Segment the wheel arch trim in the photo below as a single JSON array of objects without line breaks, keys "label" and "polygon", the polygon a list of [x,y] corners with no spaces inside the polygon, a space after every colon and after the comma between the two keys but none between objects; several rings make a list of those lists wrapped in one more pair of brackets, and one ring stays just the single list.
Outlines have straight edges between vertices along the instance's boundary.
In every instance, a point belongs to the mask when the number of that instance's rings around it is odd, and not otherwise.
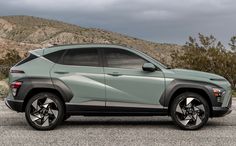
[{"label": "wheel arch trim", "polygon": [[196,81],[186,80],[175,79],[168,85],[164,93],[160,99],[159,101],[161,105],[162,105],[165,107],[169,107],[169,105],[173,99],[176,93],[177,93],[182,90],[185,91],[200,91],[206,94],[208,96],[206,97],[202,97],[205,98],[209,103],[210,101],[211,106],[218,106],[218,104],[215,97],[214,96],[212,91],[211,93],[212,87],[216,87],[220,88],[219,86],[211,83],[205,82]]},{"label": "wheel arch trim", "polygon": [[29,95],[29,94],[36,90],[42,90],[42,92],[51,90],[52,92],[53,90],[59,93],[64,102],[68,102],[72,99],[73,95],[72,91],[71,90],[65,83],[58,79],[53,78],[41,77],[26,77],[24,78],[18,79],[18,81],[22,81],[23,82],[22,86],[19,91],[16,97],[15,98],[19,100],[28,100],[26,99]]}]

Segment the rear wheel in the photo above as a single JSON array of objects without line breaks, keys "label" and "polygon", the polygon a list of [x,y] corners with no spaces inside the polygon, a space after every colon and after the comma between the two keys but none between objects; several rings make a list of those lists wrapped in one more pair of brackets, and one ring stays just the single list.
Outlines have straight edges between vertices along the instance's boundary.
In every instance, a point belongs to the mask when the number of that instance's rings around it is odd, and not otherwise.
[{"label": "rear wheel", "polygon": [[209,117],[209,113],[210,111],[209,106],[206,100],[201,96],[199,94],[187,92],[188,93],[184,93],[175,98],[173,102],[172,101],[171,112],[171,116],[176,125],[180,127],[181,129],[190,130],[195,130],[200,128],[204,126],[207,122]]},{"label": "rear wheel", "polygon": [[32,127],[38,130],[50,130],[54,129],[57,125],[61,123],[63,119],[64,113],[63,103],[61,101],[55,94],[51,93],[41,93],[34,95],[28,102],[25,109],[25,115],[28,122]]}]

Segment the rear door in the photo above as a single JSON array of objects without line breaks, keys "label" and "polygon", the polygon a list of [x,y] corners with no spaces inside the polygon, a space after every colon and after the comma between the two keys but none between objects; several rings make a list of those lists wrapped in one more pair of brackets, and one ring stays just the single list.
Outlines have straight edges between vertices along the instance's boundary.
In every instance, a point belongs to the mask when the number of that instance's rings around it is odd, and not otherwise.
[{"label": "rear door", "polygon": [[95,48],[79,48],[77,49],[69,49],[65,51],[60,60],[58,64],[55,64],[51,71],[51,77],[54,78],[58,78],[64,82],[72,91],[74,96],[70,102],[70,103],[74,103],[78,105],[99,106],[105,106],[105,79],[102,65],[101,60],[99,53],[99,50]]},{"label": "rear door", "polygon": [[161,70],[159,70],[152,72],[143,71],[142,66],[145,62],[150,62],[143,58],[141,56],[127,50],[113,48],[109,49],[108,48],[104,50],[105,65],[104,70],[106,82],[106,95],[107,99],[106,106],[126,107],[147,108],[160,108],[159,100],[165,89],[165,85],[164,76]]}]

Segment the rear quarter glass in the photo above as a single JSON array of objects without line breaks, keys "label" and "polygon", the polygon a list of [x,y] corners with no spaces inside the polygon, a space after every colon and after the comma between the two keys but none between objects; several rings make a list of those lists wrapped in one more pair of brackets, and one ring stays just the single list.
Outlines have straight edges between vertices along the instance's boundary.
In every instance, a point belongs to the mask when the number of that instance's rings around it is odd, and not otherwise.
[{"label": "rear quarter glass", "polygon": [[37,56],[33,54],[30,53],[28,56],[29,57],[27,57],[16,64],[15,66],[18,66],[30,61],[37,58]]},{"label": "rear quarter glass", "polygon": [[44,55],[45,58],[55,63],[59,63],[61,58],[65,51],[66,50],[62,50],[54,52]]}]

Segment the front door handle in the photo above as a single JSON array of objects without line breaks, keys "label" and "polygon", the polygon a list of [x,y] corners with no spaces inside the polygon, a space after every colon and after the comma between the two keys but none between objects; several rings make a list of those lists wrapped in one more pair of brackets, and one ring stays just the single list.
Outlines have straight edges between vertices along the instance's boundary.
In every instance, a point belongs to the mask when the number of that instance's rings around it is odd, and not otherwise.
[{"label": "front door handle", "polygon": [[106,75],[115,76],[121,76],[123,75],[117,72],[112,72],[114,73],[109,73]]},{"label": "front door handle", "polygon": [[56,71],[53,73],[60,74],[68,74],[70,72],[62,71]]}]

